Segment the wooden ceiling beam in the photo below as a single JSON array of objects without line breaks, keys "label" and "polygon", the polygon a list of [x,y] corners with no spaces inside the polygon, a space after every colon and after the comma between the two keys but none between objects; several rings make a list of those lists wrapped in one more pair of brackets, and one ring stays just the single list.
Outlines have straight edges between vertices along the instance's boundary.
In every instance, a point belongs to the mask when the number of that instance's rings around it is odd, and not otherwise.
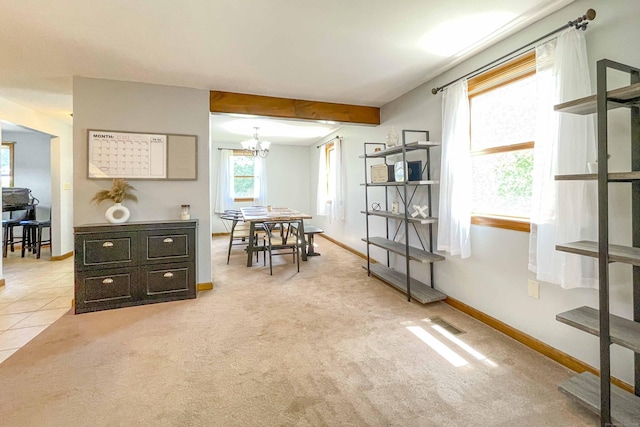
[{"label": "wooden ceiling beam", "polygon": [[255,95],[217,91],[210,91],[210,113],[230,113],[255,115],[290,119],[321,120],[358,124],[375,125],[380,125],[380,108],[374,107],[332,103]]}]

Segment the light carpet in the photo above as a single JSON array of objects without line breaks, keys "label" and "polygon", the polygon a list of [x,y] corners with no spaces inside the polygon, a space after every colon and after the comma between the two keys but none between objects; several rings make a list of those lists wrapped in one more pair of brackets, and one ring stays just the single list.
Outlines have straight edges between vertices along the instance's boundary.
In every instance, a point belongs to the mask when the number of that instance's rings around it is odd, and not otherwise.
[{"label": "light carpet", "polygon": [[[227,237],[213,238],[214,291],[200,292],[197,299],[76,315],[67,314],[0,365],[0,424],[14,426],[115,426],[119,425],[220,426],[594,426],[599,419],[560,393],[556,385],[571,374],[567,369],[443,303],[425,305],[407,302],[404,295],[365,273],[363,260],[326,240],[316,239],[322,256],[301,263],[299,274],[289,258],[276,257],[273,277],[262,263],[245,268],[246,255],[237,246],[227,267],[226,262]],[[455,344],[424,320],[438,316],[465,332]],[[429,346],[412,331],[458,355],[458,366]]]}]

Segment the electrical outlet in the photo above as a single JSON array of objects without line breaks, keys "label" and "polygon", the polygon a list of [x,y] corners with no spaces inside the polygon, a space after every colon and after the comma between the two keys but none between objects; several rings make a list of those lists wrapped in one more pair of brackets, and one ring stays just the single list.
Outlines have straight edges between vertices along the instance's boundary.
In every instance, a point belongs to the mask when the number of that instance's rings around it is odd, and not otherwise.
[{"label": "electrical outlet", "polygon": [[533,297],[531,298],[539,299],[539,282],[535,281],[536,280],[529,279],[528,282],[528,296]]},{"label": "electrical outlet", "polygon": [[63,189],[66,190],[70,190],[70,183],[66,182],[64,183],[63,184]]}]

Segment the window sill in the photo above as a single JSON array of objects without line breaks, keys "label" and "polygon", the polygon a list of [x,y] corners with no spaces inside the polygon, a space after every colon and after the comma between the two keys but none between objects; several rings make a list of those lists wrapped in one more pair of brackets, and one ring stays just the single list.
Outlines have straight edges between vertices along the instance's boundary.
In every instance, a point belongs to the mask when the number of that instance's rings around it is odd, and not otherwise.
[{"label": "window sill", "polygon": [[506,229],[525,232],[530,232],[530,221],[527,219],[518,219],[510,217],[506,217],[482,215],[472,215],[471,219],[471,223],[477,225]]}]

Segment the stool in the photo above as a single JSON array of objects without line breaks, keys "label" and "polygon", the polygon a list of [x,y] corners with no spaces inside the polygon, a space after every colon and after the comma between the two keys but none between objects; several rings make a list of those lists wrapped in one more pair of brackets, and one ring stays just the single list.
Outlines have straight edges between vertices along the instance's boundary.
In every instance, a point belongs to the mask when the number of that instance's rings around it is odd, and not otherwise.
[{"label": "stool", "polygon": [[8,247],[11,246],[11,252],[14,252],[15,249],[14,244],[20,242],[20,240],[15,241],[14,234],[14,227],[20,226],[21,219],[2,219],[3,237],[3,257],[7,257]]},{"label": "stool", "polygon": [[[41,248],[43,244],[47,244],[51,245],[51,234],[50,230],[51,224],[50,220],[45,221],[29,220],[21,221],[19,225],[23,226],[22,247],[21,255],[23,258],[25,254],[25,250],[29,250],[30,252],[35,253],[38,260],[41,256]],[[42,240],[42,232],[44,228],[49,228],[49,240]]]},{"label": "stool", "polygon": [[314,238],[315,234],[320,234],[325,232],[321,229],[315,226],[304,224],[304,233],[306,237],[307,245],[307,256],[319,256],[322,254],[315,252],[314,247]]}]

